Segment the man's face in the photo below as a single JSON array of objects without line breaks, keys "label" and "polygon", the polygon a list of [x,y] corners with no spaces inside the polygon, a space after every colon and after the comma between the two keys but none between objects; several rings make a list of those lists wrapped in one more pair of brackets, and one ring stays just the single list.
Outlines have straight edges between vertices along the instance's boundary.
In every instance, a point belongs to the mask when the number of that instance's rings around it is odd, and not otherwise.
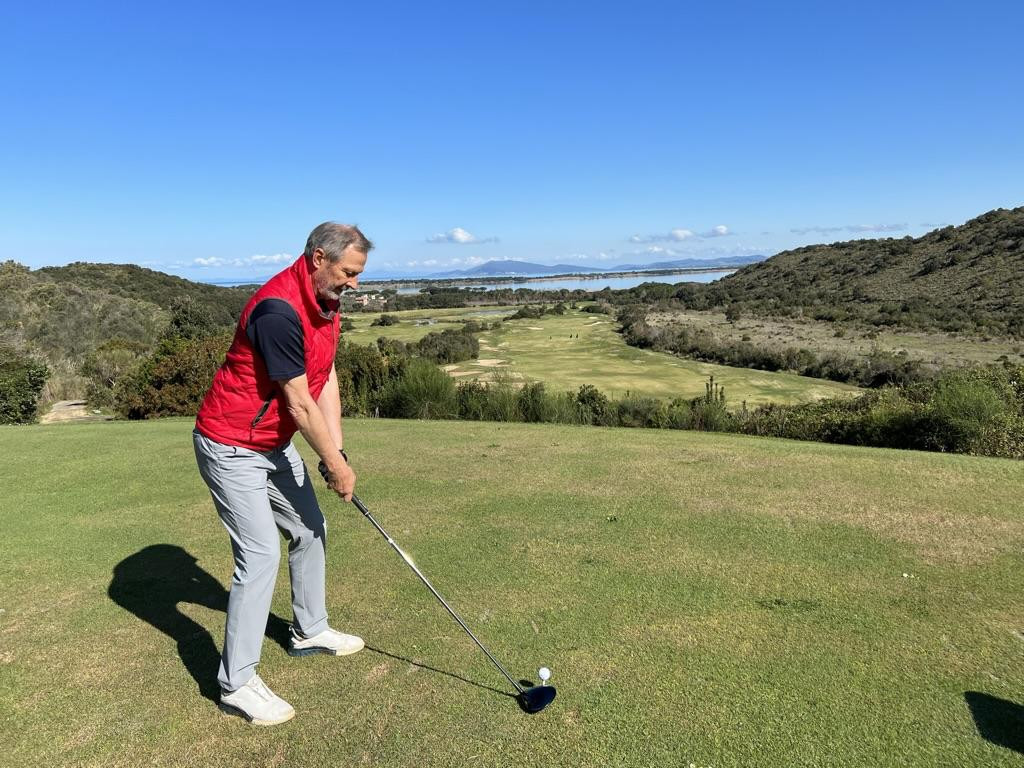
[{"label": "man's face", "polygon": [[368,255],[349,245],[337,262],[331,262],[320,248],[315,249],[312,255],[312,282],[317,299],[322,302],[337,301],[345,289],[355,290],[358,285],[358,277],[364,270]]}]

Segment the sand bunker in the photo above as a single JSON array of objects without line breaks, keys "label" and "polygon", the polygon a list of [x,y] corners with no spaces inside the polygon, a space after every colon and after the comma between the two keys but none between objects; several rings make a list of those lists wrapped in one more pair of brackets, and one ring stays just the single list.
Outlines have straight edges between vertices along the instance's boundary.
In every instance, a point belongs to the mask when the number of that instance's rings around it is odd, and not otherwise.
[{"label": "sand bunker", "polygon": [[474,363],[477,365],[487,367],[495,367],[501,365],[506,364],[506,361],[499,359],[479,359]]}]

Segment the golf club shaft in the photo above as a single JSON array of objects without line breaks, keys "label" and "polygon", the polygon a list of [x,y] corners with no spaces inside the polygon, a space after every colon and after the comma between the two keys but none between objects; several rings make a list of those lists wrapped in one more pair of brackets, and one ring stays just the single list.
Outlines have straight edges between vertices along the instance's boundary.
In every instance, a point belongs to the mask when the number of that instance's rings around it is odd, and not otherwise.
[{"label": "golf club shaft", "polygon": [[414,563],[372,516],[368,509],[354,493],[351,501],[387,541],[417,575],[424,584],[477,645],[516,689],[521,694],[524,690],[520,684],[513,678],[479,640],[470,629],[433,586]]}]

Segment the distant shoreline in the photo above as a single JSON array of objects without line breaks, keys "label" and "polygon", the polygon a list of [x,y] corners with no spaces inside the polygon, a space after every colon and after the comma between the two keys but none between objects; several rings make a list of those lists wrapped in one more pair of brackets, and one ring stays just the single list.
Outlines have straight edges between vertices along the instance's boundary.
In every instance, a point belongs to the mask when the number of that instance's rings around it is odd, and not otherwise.
[{"label": "distant shoreline", "polygon": [[618,271],[595,273],[564,273],[552,275],[491,276],[434,278],[361,279],[361,285],[381,289],[422,286],[431,285],[450,285],[454,286],[488,284],[539,282],[563,280],[600,280],[612,278],[623,278],[649,276],[700,274],[726,272],[732,273],[746,265],[731,265],[727,266],[671,269]]}]

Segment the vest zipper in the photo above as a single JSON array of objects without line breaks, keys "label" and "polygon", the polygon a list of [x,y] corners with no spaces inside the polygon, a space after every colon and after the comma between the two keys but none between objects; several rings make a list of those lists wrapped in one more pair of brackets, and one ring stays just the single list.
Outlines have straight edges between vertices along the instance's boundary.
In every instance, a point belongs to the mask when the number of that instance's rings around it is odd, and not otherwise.
[{"label": "vest zipper", "polygon": [[250,424],[254,429],[262,419],[266,412],[269,408],[273,400],[273,395],[265,400],[261,408]]}]

